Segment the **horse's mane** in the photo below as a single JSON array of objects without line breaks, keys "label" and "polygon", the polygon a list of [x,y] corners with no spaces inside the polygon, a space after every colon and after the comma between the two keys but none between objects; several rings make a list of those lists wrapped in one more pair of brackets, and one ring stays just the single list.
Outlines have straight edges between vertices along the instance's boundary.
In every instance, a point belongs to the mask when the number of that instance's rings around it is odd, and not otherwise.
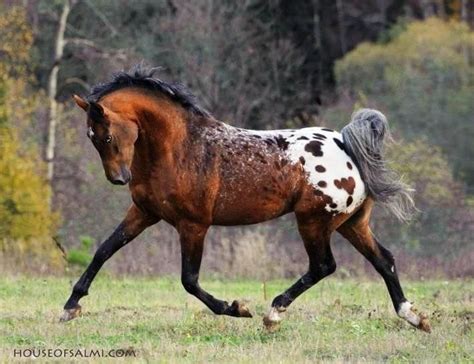
[{"label": "horse's mane", "polygon": [[208,117],[210,113],[198,104],[194,95],[182,83],[168,83],[152,76],[161,68],[157,67],[153,68],[144,66],[143,64],[138,64],[131,68],[128,72],[122,71],[114,74],[112,80],[108,82],[95,85],[91,90],[90,94],[86,97],[88,102],[98,102],[104,96],[114,91],[128,87],[138,87],[161,93],[179,104],[187,110],[195,114]]}]

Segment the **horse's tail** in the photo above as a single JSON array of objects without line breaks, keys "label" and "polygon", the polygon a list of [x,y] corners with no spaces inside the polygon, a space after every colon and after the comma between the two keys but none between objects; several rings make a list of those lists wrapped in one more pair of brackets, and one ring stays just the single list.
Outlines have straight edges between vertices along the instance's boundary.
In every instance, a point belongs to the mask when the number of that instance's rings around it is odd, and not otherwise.
[{"label": "horse's tail", "polygon": [[402,221],[408,221],[416,210],[412,195],[414,190],[402,182],[397,173],[388,168],[383,156],[384,141],[391,140],[388,123],[386,118],[381,112],[371,109],[360,109],[352,115],[350,123],[343,128],[341,132],[347,152],[353,157],[358,165],[362,178],[365,183],[369,195],[377,202],[384,206],[398,218]]}]

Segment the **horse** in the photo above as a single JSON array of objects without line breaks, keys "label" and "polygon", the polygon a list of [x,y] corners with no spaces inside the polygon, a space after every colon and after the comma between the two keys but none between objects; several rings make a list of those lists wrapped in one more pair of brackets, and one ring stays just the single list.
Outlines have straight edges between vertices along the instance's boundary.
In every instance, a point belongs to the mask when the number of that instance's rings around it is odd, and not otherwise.
[{"label": "horse", "polygon": [[197,103],[196,99],[182,84],[166,82],[154,76],[156,69],[139,66],[129,71],[116,73],[110,81],[94,86],[87,97],[73,96],[75,102],[87,115],[87,135],[100,155],[106,178],[114,185],[129,185],[132,202],[123,220],[111,235],[98,248],[90,264],[75,285],[65,307],[60,321],[67,321],[81,315],[79,300],[86,295],[93,280],[105,262],[115,253],[147,228],[164,219],[178,231],[181,248],[181,282],[186,291],[204,303],[214,314],[238,317],[253,317],[248,307],[237,299],[230,303],[216,298],[199,286],[199,274],[206,233],[211,225],[230,226],[260,223],[293,212],[309,259],[308,271],[283,293],[274,298],[263,322],[269,330],[278,329],[283,314],[297,297],[337,269],[330,245],[331,234],[336,231],[349,241],[373,266],[384,280],[397,314],[418,329],[429,332],[430,326],[427,315],[417,313],[405,297],[399,281],[393,255],[377,241],[369,226],[372,209],[376,202],[385,206],[402,220],[409,218],[415,209],[411,191],[388,166],[383,156],[383,144],[389,137],[388,122],[381,112],[371,109],[361,109],[353,114],[350,122],[339,132],[325,127],[279,130],[251,130],[234,127],[219,121]]}]

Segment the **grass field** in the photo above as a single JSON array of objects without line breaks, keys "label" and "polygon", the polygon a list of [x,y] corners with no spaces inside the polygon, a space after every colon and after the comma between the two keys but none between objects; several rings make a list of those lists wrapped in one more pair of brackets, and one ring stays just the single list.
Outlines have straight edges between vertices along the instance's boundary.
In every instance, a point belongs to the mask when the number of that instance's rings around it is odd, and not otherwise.
[{"label": "grass field", "polygon": [[[267,333],[262,327],[262,316],[267,310],[272,298],[289,285],[289,281],[274,281],[267,283],[267,301],[263,295],[262,283],[254,281],[203,281],[202,285],[217,297],[229,300],[240,298],[247,299],[254,319],[242,319],[214,316],[199,302],[184,291],[177,278],[140,278],[114,279],[101,275],[93,285],[89,296],[82,299],[83,313],[82,317],[64,324],[58,322],[62,306],[70,291],[71,283],[70,279],[48,278],[0,278],[0,358],[2,362],[12,362],[14,349],[105,349],[134,349],[136,362],[264,363],[333,362],[378,362],[383,361],[396,363],[413,362],[474,362],[474,335],[472,327],[474,308],[474,281],[439,281],[405,282],[406,296],[431,317],[433,332],[428,334],[415,330],[395,315],[382,281],[364,281],[327,279],[303,295],[291,306],[279,331],[275,333]],[[88,359],[80,360],[110,362],[115,359]],[[52,359],[38,359],[45,362]]]}]

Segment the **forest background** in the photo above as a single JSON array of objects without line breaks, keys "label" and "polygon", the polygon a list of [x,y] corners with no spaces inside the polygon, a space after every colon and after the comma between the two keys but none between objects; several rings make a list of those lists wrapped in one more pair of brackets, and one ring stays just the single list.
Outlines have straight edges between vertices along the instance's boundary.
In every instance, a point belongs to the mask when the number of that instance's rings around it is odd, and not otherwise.
[{"label": "forest background", "polygon": [[[174,0],[159,1],[103,0],[1,0],[0,5],[0,266],[3,271],[57,273],[86,265],[96,247],[115,229],[130,203],[127,187],[117,188],[106,181],[98,154],[85,136],[85,115],[70,100],[73,93],[86,95],[92,85],[106,80],[114,73],[140,62],[163,67],[158,77],[183,83],[195,93],[200,103],[218,119],[240,127],[266,129],[314,126],[342,127],[349,121],[351,112],[360,107],[374,107],[386,113],[397,142],[388,149],[393,167],[416,189],[417,217],[409,224],[401,224],[382,210],[375,211],[372,226],[379,240],[394,252],[401,273],[414,277],[474,277],[474,96],[474,3],[468,0],[294,0],[196,1]],[[265,279],[297,276],[306,269],[307,259],[292,216],[285,216],[274,221],[249,227],[213,228],[207,238],[203,272],[213,275]],[[174,230],[163,222],[147,231],[117,254],[106,266],[114,274],[174,274],[180,271],[179,244]],[[371,275],[372,270],[349,245],[336,236],[333,241],[339,276]]]}]

